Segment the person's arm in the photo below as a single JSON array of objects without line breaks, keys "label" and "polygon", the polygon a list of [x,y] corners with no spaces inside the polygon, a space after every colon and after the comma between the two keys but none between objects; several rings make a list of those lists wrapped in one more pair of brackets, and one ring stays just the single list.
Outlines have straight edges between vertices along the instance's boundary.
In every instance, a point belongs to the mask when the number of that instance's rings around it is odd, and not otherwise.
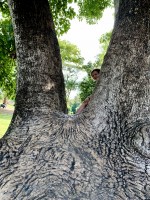
[{"label": "person's arm", "polygon": [[76,112],[77,114],[81,113],[83,109],[87,106],[90,100],[90,97],[87,97],[83,102]]}]

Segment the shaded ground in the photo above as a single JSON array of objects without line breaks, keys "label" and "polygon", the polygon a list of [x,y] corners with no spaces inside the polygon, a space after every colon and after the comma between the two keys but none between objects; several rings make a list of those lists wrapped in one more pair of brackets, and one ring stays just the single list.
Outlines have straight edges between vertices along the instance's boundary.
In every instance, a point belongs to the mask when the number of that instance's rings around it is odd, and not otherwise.
[{"label": "shaded ground", "polygon": [[8,114],[12,115],[14,110],[15,109],[7,107],[5,108],[0,108],[0,114]]}]

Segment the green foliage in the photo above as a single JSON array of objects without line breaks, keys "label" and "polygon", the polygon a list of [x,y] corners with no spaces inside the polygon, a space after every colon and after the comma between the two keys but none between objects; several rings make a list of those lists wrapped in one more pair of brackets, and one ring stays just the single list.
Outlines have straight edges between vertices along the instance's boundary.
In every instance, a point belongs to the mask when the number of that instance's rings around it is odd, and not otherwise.
[{"label": "green foliage", "polygon": [[[70,27],[70,21],[77,16],[81,21],[84,17],[88,23],[96,23],[97,20],[100,19],[105,8],[111,5],[111,0],[61,0],[63,1],[57,0],[49,0],[50,8],[52,11],[55,26],[58,36],[68,31]],[[0,0],[0,13],[2,13],[3,18],[0,22],[0,58],[1,56],[0,65],[0,88],[8,94],[5,95],[10,96],[14,95],[15,91],[16,75],[16,66],[15,59],[16,55],[15,50],[15,45],[13,31],[10,19],[10,15],[7,0]],[[80,52],[75,45],[71,45],[67,42],[60,42],[61,53],[62,57],[64,70],[66,72],[68,69],[68,73],[63,73],[67,75],[65,75],[65,81],[67,90],[67,94],[68,98],[71,90],[75,89],[78,85],[76,82],[77,78],[77,74],[79,73],[84,59],[80,56]],[[79,9],[79,11],[74,10],[76,5]],[[89,92],[85,91],[88,96]],[[99,59],[96,63],[99,64]],[[92,82],[88,84],[89,86]]]},{"label": "green foliage", "polygon": [[81,21],[84,17],[86,19],[87,23],[92,24],[96,23],[102,16],[104,9],[109,6],[112,6],[112,1],[110,0],[78,0],[77,3],[79,7],[79,12],[78,16]]},{"label": "green foliage", "polygon": [[91,71],[93,70],[94,66],[93,64],[89,62],[88,64],[83,66],[83,68],[87,73],[87,77],[83,79],[83,81],[79,84],[80,96],[81,101],[84,101],[87,97],[91,95],[95,86],[95,83],[91,77]]},{"label": "green foliage", "polygon": [[65,77],[66,95],[67,100],[68,102],[71,91],[76,89],[78,86],[78,81],[77,83],[78,75],[82,70],[83,60],[84,60],[81,56],[81,54],[79,50],[76,45],[72,44],[69,42],[64,40],[62,41],[59,40],[60,49],[62,60],[63,67],[64,79]]},{"label": "green foliage", "polygon": [[72,106],[71,109],[71,113],[75,114],[77,109],[80,104],[75,102]]},{"label": "green foliage", "polygon": [[71,91],[75,90],[78,86],[77,80],[77,76],[75,72],[76,70],[74,69],[70,69],[72,70],[68,70],[64,71],[63,69],[64,73],[65,83],[66,95],[66,99],[68,102],[70,95]]},{"label": "green foliage", "polygon": [[80,105],[81,102],[79,96],[78,95],[73,99],[69,99],[67,103],[68,110],[68,114],[75,114],[77,109]]},{"label": "green foliage", "polygon": [[[51,8],[55,26],[58,35],[61,35],[69,30],[70,26],[70,20],[72,20],[76,16],[81,20],[86,19],[87,23],[92,24],[96,23],[102,16],[103,12],[106,7],[112,6],[112,1],[110,0],[66,0],[61,1],[59,0],[49,0],[49,1]],[[79,10],[78,13],[74,10],[75,5],[77,6]]]},{"label": "green foliage", "polygon": [[[69,30],[70,26],[70,20],[71,20],[77,16],[80,20],[84,19],[84,17],[87,21],[87,23],[92,24],[97,22],[102,16],[102,14],[105,8],[112,5],[112,0],[48,0],[50,5],[50,9],[51,9],[55,26],[57,34],[60,35],[61,35]],[[7,1],[8,0],[1,0],[0,3],[0,11],[5,17],[10,15],[9,12]],[[75,10],[75,6],[78,7],[79,11],[77,11]]]},{"label": "green foliage", "polygon": [[11,64],[11,60],[10,62],[9,60],[3,65],[2,66],[0,61],[0,87],[5,94],[8,98],[13,98],[15,97],[16,85],[16,74],[15,65],[13,65],[14,63]]},{"label": "green foliage", "polygon": [[109,33],[104,34],[100,37],[99,41],[101,45],[102,49],[101,53],[97,56],[97,58],[96,62],[92,64],[93,63],[88,63],[87,65],[83,66],[84,70],[87,72],[88,76],[88,77],[83,80],[80,84],[79,86],[80,90],[80,97],[82,101],[86,99],[84,98],[87,98],[87,96],[91,95],[95,87],[95,83],[91,78],[91,71],[95,68],[100,68],[103,62],[104,57],[106,53],[107,49],[109,45],[110,40],[112,32],[107,32]]},{"label": "green foliage", "polygon": [[7,0],[1,0],[0,3],[0,13],[4,14],[3,15],[3,17],[8,17],[10,15],[8,5]]},{"label": "green foliage", "polygon": [[0,54],[1,58],[3,58],[7,56],[11,58],[15,52],[15,43],[14,38],[13,29],[10,18],[4,18],[0,20],[0,51],[1,49]]},{"label": "green foliage", "polygon": [[102,48],[105,50],[107,50],[110,40],[112,33],[113,32],[109,32],[104,34],[100,37],[99,41],[101,45],[102,43]]},{"label": "green foliage", "polygon": [[80,103],[76,102],[75,102],[69,106],[68,109],[68,114],[75,114],[78,107],[79,107]]},{"label": "green foliage", "polygon": [[0,59],[1,57],[0,64],[0,88],[4,91],[6,96],[8,97],[12,97],[15,95],[16,81],[16,71],[15,52],[15,45],[13,31],[11,23],[9,18],[5,18],[7,19],[0,20]]},{"label": "green foliage", "polygon": [[102,65],[104,57],[107,51],[110,41],[112,33],[113,32],[109,32],[104,34],[100,37],[99,42],[101,46],[102,50],[97,56],[96,62],[94,63],[95,67],[96,68]]},{"label": "green foliage", "polygon": [[73,8],[69,5],[73,2],[70,0],[62,0],[64,1],[56,0],[49,0],[50,5],[52,12],[53,17],[55,26],[56,27],[56,31],[58,35],[61,35],[66,32],[70,29],[70,20],[72,20],[76,15],[74,8]]},{"label": "green foliage", "polygon": [[92,62],[88,62],[87,64],[82,66],[82,68],[87,74],[89,79],[90,77],[91,79],[91,72],[94,68],[93,63]]},{"label": "green foliage", "polygon": [[84,101],[87,97],[91,95],[95,87],[95,82],[90,78],[85,78],[80,84],[79,89],[80,87],[80,97],[81,101]]},{"label": "green foliage", "polygon": [[60,51],[61,53],[62,61],[63,65],[71,67],[80,68],[81,68],[81,64],[82,65],[84,60],[82,56],[81,58],[81,53],[77,46],[65,40],[59,40]]},{"label": "green foliage", "polygon": [[[80,20],[86,19],[87,23],[92,24],[96,23],[102,16],[104,9],[110,6],[112,6],[112,0],[61,0],[63,1],[57,0],[49,0],[50,6],[51,8],[54,21],[54,22],[56,29],[58,35],[61,35],[69,30],[70,26],[70,20],[71,20],[77,16]],[[76,5],[78,7],[78,11],[76,12],[74,8],[75,8]]]}]

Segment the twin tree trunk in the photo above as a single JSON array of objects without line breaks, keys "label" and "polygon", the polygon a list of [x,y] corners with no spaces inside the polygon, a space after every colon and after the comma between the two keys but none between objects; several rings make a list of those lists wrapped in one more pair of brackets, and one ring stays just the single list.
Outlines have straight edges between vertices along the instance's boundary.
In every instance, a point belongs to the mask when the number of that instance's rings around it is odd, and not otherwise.
[{"label": "twin tree trunk", "polygon": [[53,26],[52,18],[49,11],[47,0],[9,0],[13,20],[16,42],[18,62],[18,85],[15,111],[11,125],[5,136],[0,141],[0,199],[7,200],[15,199],[16,200],[24,199],[31,200],[42,199],[95,200],[146,200],[150,199],[150,90],[149,86],[150,78],[150,3],[148,0],[120,0],[117,11],[115,23],[111,41],[102,67],[100,80],[94,92],[94,97],[87,108],[79,115],[69,116],[63,113],[66,111],[64,87],[58,44]]}]

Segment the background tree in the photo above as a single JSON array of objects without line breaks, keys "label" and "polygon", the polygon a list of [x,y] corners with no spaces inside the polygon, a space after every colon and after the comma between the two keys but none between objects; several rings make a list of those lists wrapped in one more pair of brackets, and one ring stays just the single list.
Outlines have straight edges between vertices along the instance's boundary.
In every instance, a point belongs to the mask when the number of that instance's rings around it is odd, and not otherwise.
[{"label": "background tree", "polygon": [[149,146],[150,142],[150,115],[149,64],[149,18],[150,2],[146,0],[120,0],[110,44],[101,69],[101,78],[98,83],[92,99],[82,114],[69,116],[62,112],[65,112],[64,89],[60,55],[51,15],[49,10],[49,6],[47,0],[27,0],[11,1],[9,3],[12,15],[15,31],[16,44],[18,64],[18,81],[16,105],[12,123],[4,138],[0,140],[0,186],[1,191],[0,195],[1,199],[96,199],[116,200],[127,199],[143,200],[150,199],[150,182],[149,178],[150,158]]},{"label": "background tree", "polygon": [[77,109],[79,106],[81,102],[81,101],[79,97],[79,95],[77,95],[73,98],[70,98],[67,105],[68,105],[68,113],[71,114],[75,114]]},{"label": "background tree", "polygon": [[[111,6],[113,5],[111,0],[93,0],[92,2],[84,0],[85,1],[77,0],[65,0],[61,1],[57,0],[48,0],[52,13],[57,34],[57,35],[61,35],[69,30],[70,26],[70,20],[71,20],[76,17],[78,17],[80,20],[85,19],[86,19],[88,23],[93,24],[97,22],[102,16],[103,12],[106,7]],[[9,10],[7,2],[7,0],[1,0],[0,5],[0,10],[3,14],[3,16],[9,16]],[[80,10],[76,11],[75,7],[76,5],[79,9]]]},{"label": "background tree", "polygon": [[81,56],[81,54],[77,46],[69,42],[64,40],[65,41],[59,41],[61,55],[63,68],[63,72],[65,81],[66,94],[66,98],[67,102],[68,102],[71,91],[76,89],[78,85],[78,78],[79,74],[84,70],[82,69],[83,61],[84,60]]},{"label": "background tree", "polygon": [[[69,1],[71,0],[65,1],[58,1],[48,0],[51,7],[53,17],[56,30],[58,36],[63,34],[63,33],[67,32],[70,27],[70,20],[77,16],[80,20],[86,18],[87,22],[91,24],[96,23],[98,19],[100,19],[102,15],[104,8],[111,5],[111,2],[107,0],[99,1],[92,2],[92,4],[88,1]],[[1,68],[0,72],[1,80],[0,86],[7,95],[9,97],[14,97],[16,81],[15,77],[16,73],[15,65],[16,67],[15,60],[16,56],[15,49],[13,32],[7,0],[2,0],[0,3],[0,10],[4,18],[1,21],[1,32],[0,36],[1,44],[1,57],[3,61],[3,65],[1,62]],[[68,45],[68,49],[61,51],[63,63],[65,62],[65,65],[63,65],[64,69],[64,72],[66,72],[65,68],[68,63],[65,61],[72,63],[77,63],[81,65],[83,62],[83,58],[81,58],[79,51],[76,47],[71,47],[75,49],[68,53],[67,51],[71,50],[69,44],[65,43],[60,45],[64,50],[64,45]],[[76,79],[75,74],[79,73],[79,70],[72,66],[74,68],[67,68],[69,76],[67,74],[65,77],[65,82],[67,90],[66,89],[67,95],[67,100],[71,90],[76,88],[78,85],[75,80]],[[74,57],[64,55],[63,51],[70,54],[75,53]],[[74,5],[77,5],[79,8],[78,14],[75,12]],[[70,79],[73,75],[74,73],[74,78]]]},{"label": "background tree", "polygon": [[0,87],[5,94],[4,95],[5,97],[14,98],[16,89],[16,71],[15,52],[15,44],[14,40],[12,24],[11,25],[10,20],[9,18],[5,18],[2,20],[0,20],[0,61]]},{"label": "background tree", "polygon": [[95,68],[99,68],[102,64],[104,59],[104,57],[107,51],[110,41],[112,33],[113,32],[108,32],[104,34],[100,37],[99,42],[101,51],[97,56],[97,58],[94,64],[94,66]]},{"label": "background tree", "polygon": [[93,63],[89,62],[88,64],[83,66],[83,68],[86,72],[87,73],[87,77],[85,77],[83,81],[79,84],[80,94],[81,101],[86,100],[84,99],[88,98],[86,97],[91,95],[95,87],[95,83],[91,77],[91,71],[95,68],[101,68],[102,62],[103,64],[104,57],[107,51],[109,44],[111,36],[112,33],[111,32],[104,34],[100,37],[99,42],[99,43],[101,47],[101,51],[97,56],[97,58],[95,62]]},{"label": "background tree", "polygon": [[83,81],[80,82],[79,87],[80,93],[80,97],[81,101],[84,101],[87,97],[91,95],[95,87],[95,83],[92,79],[91,76],[91,72],[94,68],[93,64],[90,62],[88,64],[83,66],[83,68],[86,72],[87,73],[87,77],[84,78]]}]

